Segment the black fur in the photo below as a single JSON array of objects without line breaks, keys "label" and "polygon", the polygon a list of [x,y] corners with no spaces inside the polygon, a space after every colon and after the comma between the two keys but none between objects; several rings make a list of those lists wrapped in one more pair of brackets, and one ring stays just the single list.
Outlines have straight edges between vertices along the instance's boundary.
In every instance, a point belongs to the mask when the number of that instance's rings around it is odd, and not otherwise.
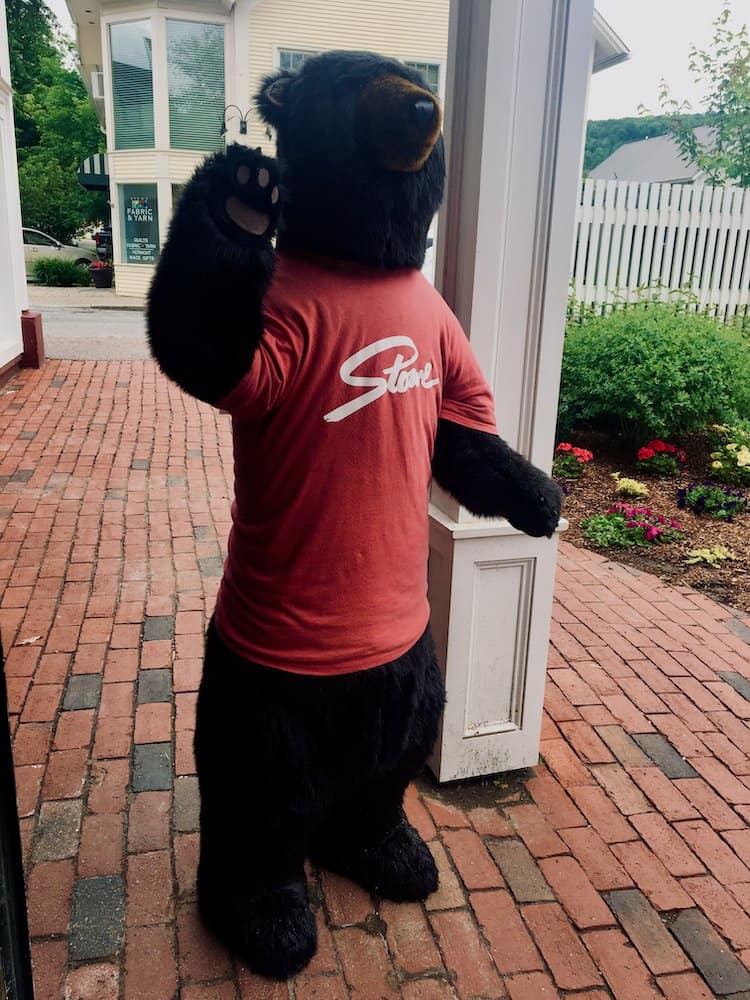
[{"label": "black fur", "polygon": [[[213,404],[222,399],[246,375],[262,332],[261,302],[273,274],[274,252],[271,243],[281,202],[270,202],[271,190],[279,184],[276,162],[251,149],[234,145],[226,153],[212,156],[199,168],[185,188],[176,209],[149,293],[147,324],[150,348],[164,373],[194,397]],[[254,236],[234,224],[226,213],[226,199],[232,195],[269,216],[269,227],[262,236]],[[268,170],[271,180],[264,190],[257,186],[257,173],[262,167]],[[237,183],[238,168],[248,167],[251,179],[244,185]]]},{"label": "black fur", "polygon": [[285,978],[303,967],[315,951],[315,926],[307,906],[303,860],[312,853],[335,869],[354,876],[369,888],[391,898],[424,898],[438,883],[430,852],[403,818],[401,803],[406,784],[421,770],[436,737],[445,694],[429,629],[410,651],[395,662],[359,673],[333,677],[298,675],[254,665],[226,650],[212,622],[208,631],[204,671],[197,704],[195,751],[201,797],[201,847],[198,882],[201,913],[220,938],[255,970],[275,978]]},{"label": "black fur", "polygon": [[[210,625],[198,704],[195,746],[201,797],[201,848],[198,881],[199,903],[204,919],[227,946],[262,974],[281,979],[302,969],[316,950],[315,924],[307,902],[304,862],[309,855],[378,893],[397,900],[425,898],[437,885],[437,871],[427,847],[405,820],[401,804],[407,783],[419,772],[437,735],[444,694],[429,631],[401,659],[342,677],[308,677],[260,667],[231,654]],[[421,85],[421,77],[398,62],[365,53],[338,53],[309,59],[298,74],[275,74],[264,82],[255,102],[264,118],[277,129],[279,163],[238,145],[208,160],[187,185],[176,210],[148,300],[148,333],[152,352],[163,371],[189,393],[212,404],[221,401],[246,374],[262,334],[262,302],[274,268],[273,234],[277,223],[279,248],[363,263],[380,268],[422,267],[427,231],[444,191],[444,152],[440,138],[422,168],[412,172],[389,171],[379,164],[362,123],[359,95],[377,75],[396,74]],[[550,534],[558,518],[558,488],[499,439],[440,420],[434,458],[434,477],[470,510],[483,515],[506,515],[514,525],[534,535]],[[269,217],[266,232],[256,237],[235,224],[226,209],[231,196]],[[270,184],[259,184],[259,170],[269,170]],[[278,181],[282,196],[275,205],[270,195]]]},{"label": "black fur", "polygon": [[284,185],[284,205],[279,228],[278,249],[295,250],[348,260],[383,268],[421,267],[424,262],[427,232],[443,196],[445,168],[442,137],[421,170],[415,173],[392,172],[381,166],[369,147],[359,115],[358,99],[369,82],[390,72],[424,87],[422,76],[399,62],[368,53],[328,52],[306,62],[285,87],[283,110],[269,104],[264,95],[277,76],[266,77],[255,100],[262,115],[277,128],[277,149]]},{"label": "black fur", "polygon": [[532,536],[551,536],[559,522],[563,493],[556,483],[495,435],[466,428],[450,421],[440,420],[432,464],[433,475],[437,482],[471,512],[479,516],[506,517],[514,527]]}]

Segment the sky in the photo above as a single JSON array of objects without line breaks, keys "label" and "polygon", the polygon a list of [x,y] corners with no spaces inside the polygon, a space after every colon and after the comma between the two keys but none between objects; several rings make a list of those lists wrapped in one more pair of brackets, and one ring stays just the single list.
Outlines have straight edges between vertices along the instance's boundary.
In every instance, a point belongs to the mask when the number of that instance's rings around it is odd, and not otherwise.
[{"label": "sky", "polygon": [[[657,111],[659,83],[663,77],[680,100],[690,100],[696,110],[700,110],[700,92],[693,83],[688,70],[688,53],[693,42],[700,48],[707,46],[712,36],[711,24],[724,5],[724,0],[596,0],[596,7],[629,48],[632,55],[627,62],[593,75],[591,83],[589,102],[589,118],[596,119],[637,116],[639,105]],[[72,35],[72,27],[65,0],[46,0],[64,26]],[[735,22],[750,22],[750,0],[734,0]]]},{"label": "sky", "polygon": [[[688,55],[693,42],[700,48],[708,47],[712,37],[712,23],[725,5],[723,0],[596,0],[596,7],[631,51],[630,59],[622,64],[595,74],[592,78],[589,99],[589,119],[599,119],[637,116],[639,104],[657,112],[659,83],[662,78],[668,83],[674,96],[681,100],[689,100],[696,111],[701,109],[701,93],[694,84],[688,69]],[[750,0],[733,0],[734,23],[750,22]]]}]

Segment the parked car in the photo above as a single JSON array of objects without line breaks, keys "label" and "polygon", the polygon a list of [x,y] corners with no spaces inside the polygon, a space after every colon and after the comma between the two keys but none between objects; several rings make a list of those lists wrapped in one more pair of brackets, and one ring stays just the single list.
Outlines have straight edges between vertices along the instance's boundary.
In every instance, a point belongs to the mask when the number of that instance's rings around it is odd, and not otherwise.
[{"label": "parked car", "polygon": [[40,257],[56,257],[71,260],[80,265],[88,267],[92,263],[98,259],[96,251],[74,243],[64,244],[39,230],[23,227],[23,236],[25,263],[27,277],[33,276],[33,262]]}]

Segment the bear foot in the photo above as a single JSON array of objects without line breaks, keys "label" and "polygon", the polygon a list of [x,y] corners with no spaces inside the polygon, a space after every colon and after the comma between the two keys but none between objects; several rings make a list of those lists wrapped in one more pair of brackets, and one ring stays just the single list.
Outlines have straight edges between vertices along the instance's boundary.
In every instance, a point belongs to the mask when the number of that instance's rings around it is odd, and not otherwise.
[{"label": "bear foot", "polygon": [[210,893],[199,888],[199,909],[202,919],[225,946],[254,972],[274,980],[285,980],[300,972],[311,960],[317,949],[317,932],[315,919],[308,904],[306,886],[300,883],[293,883],[253,896],[241,897],[235,887],[220,895],[214,886]]},{"label": "bear foot", "polygon": [[377,895],[398,902],[421,901],[438,889],[438,872],[430,850],[414,828],[403,818],[376,847],[353,849],[347,846],[332,848],[323,844],[313,858],[316,864],[349,878]]}]

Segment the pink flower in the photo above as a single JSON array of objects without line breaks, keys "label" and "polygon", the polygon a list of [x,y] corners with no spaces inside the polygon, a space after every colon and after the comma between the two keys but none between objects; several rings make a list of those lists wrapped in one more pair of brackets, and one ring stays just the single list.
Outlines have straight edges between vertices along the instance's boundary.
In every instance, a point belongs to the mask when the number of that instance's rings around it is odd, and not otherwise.
[{"label": "pink flower", "polygon": [[573,446],[569,443],[565,442],[558,445],[556,451],[567,452],[573,451]]}]

